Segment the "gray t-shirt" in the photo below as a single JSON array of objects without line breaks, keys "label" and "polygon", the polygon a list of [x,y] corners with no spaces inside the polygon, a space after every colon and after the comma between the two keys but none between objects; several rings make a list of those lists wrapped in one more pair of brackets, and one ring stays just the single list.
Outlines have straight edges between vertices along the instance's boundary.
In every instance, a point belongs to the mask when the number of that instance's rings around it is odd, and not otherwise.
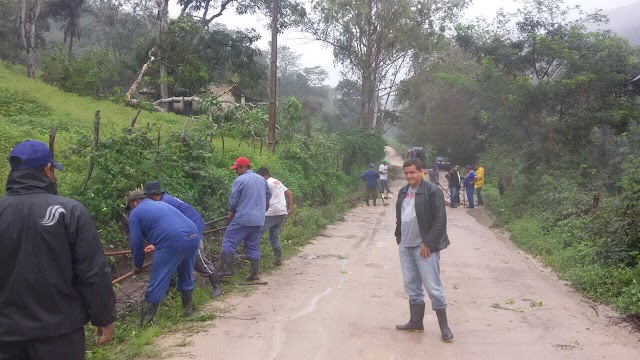
[{"label": "gray t-shirt", "polygon": [[410,185],[402,204],[401,213],[401,239],[400,246],[407,247],[413,247],[418,246],[423,242],[420,234],[419,227],[416,216],[415,203],[415,199],[417,188],[413,189]]}]

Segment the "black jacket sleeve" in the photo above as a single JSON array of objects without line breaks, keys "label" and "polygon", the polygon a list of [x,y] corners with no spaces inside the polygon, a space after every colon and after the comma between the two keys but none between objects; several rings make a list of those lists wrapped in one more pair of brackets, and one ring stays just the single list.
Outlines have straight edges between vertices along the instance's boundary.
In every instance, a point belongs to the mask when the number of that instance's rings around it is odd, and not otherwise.
[{"label": "black jacket sleeve", "polygon": [[424,241],[425,246],[429,247],[433,251],[438,251],[440,248],[441,241],[446,234],[446,212],[443,192],[438,187],[427,187],[427,191],[429,192],[429,203],[428,205],[430,209],[427,210],[431,213],[432,222],[431,227]]},{"label": "black jacket sleeve", "polygon": [[85,308],[89,315],[91,322],[94,326],[105,326],[117,320],[116,309],[116,299],[111,282],[112,278],[109,265],[103,250],[96,227],[88,212],[79,202],[73,208],[73,213],[68,219],[68,228],[72,255],[73,268],[77,288],[83,300]]}]

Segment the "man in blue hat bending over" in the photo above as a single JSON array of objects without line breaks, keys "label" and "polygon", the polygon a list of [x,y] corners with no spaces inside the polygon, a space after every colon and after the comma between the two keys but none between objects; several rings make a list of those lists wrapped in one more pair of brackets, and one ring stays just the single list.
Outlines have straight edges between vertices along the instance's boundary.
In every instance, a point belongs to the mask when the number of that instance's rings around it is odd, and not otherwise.
[{"label": "man in blue hat bending over", "polygon": [[[135,272],[141,272],[145,253],[153,253],[152,265],[150,279],[142,309],[141,326],[152,321],[157,311],[159,303],[163,300],[167,293],[172,275],[178,271],[178,283],[177,288],[182,294],[182,304],[185,310],[185,315],[189,317],[192,313],[192,302],[194,285],[193,270],[201,236],[195,224],[174,207],[166,203],[149,199],[142,190],[133,190],[127,198],[127,208],[133,209],[129,215],[129,229],[130,245],[134,261]],[[145,239],[150,245],[145,248],[143,244]]]},{"label": "man in blue hat bending over", "polygon": [[150,181],[144,184],[143,192],[146,196],[155,201],[161,201],[170,205],[177,209],[184,215],[190,219],[196,226],[200,235],[201,239],[195,262],[194,269],[197,273],[203,277],[208,278],[210,283],[213,288],[212,297],[216,297],[221,295],[223,291],[222,285],[215,268],[208,258],[205,256],[203,244],[204,240],[203,233],[206,225],[200,213],[187,203],[166,193],[158,181]]}]

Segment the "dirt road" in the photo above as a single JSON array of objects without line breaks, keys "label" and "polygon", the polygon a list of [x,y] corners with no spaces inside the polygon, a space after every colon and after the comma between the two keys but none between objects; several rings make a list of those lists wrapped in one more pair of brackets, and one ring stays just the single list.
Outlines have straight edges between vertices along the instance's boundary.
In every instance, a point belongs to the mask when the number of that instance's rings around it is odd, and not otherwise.
[{"label": "dirt road", "polygon": [[[594,359],[640,359],[640,338],[621,325],[607,308],[591,304],[557,280],[551,272],[517,249],[503,235],[486,227],[488,218],[483,210],[447,209],[451,246],[442,253],[442,276],[449,303],[449,322],[455,337],[452,343],[442,343],[434,313],[427,311],[424,333],[406,333],[395,330],[394,326],[408,321],[408,301],[403,289],[396,244],[393,235],[395,220],[395,198],[388,207],[358,207],[347,215],[345,221],[331,226],[298,256],[286,262],[282,268],[262,278],[270,284],[256,290],[249,296],[232,296],[213,302],[211,306],[226,309],[205,331],[195,334],[173,334],[158,341],[170,359],[306,359]],[[403,181],[397,181],[392,190],[397,191]],[[394,156],[391,164],[399,165],[400,159]]]}]

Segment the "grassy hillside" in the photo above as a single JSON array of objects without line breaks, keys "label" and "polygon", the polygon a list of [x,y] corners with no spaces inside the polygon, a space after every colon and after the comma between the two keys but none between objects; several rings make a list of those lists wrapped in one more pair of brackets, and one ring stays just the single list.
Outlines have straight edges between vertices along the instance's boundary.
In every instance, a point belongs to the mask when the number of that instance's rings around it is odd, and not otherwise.
[{"label": "grassy hillside", "polygon": [[[103,138],[119,133],[136,113],[135,109],[116,104],[107,100],[97,100],[90,98],[84,98],[61,91],[40,81],[24,77],[24,68],[20,66],[6,67],[0,65],[0,158],[5,159],[15,144],[26,139],[35,139],[48,143],[48,133],[54,126],[57,130],[56,147],[56,158],[67,167],[67,171],[58,173],[62,194],[70,184],[66,181],[77,177],[71,175],[86,171],[88,158],[70,154],[68,150],[77,143],[82,135],[88,136],[92,133],[94,112],[101,110],[101,137]],[[185,119],[173,114],[163,113],[153,113],[142,111],[138,118],[137,126],[143,126],[147,123],[162,124],[166,127],[181,126]],[[0,178],[5,179],[10,167],[6,161],[0,161]]]}]

